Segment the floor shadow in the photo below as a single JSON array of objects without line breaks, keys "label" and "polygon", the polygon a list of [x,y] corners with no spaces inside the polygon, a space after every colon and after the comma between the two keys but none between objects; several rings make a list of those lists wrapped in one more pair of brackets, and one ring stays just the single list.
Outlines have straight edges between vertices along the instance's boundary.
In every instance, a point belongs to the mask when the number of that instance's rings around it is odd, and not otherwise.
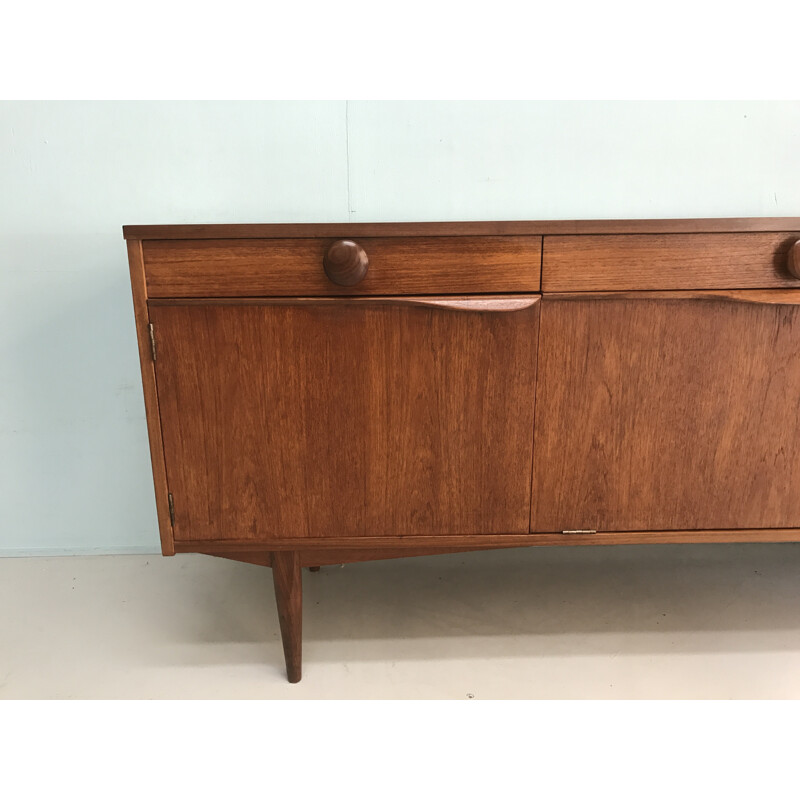
[{"label": "floor shadow", "polygon": [[[800,547],[795,544],[723,544],[531,548],[406,559],[323,568],[319,573],[304,572],[304,639],[307,657],[312,650],[322,657],[327,646],[359,642],[351,651],[360,658],[413,658],[428,650],[430,639],[443,640],[442,657],[480,657],[490,654],[524,655],[556,653],[579,656],[616,652],[641,653],[670,651],[697,652],[714,648],[756,652],[800,649]],[[269,661],[283,665],[269,569],[215,559],[207,559],[205,581],[188,584],[186,601],[199,606],[194,634],[204,640],[268,644]],[[187,630],[172,632],[186,642]]]}]

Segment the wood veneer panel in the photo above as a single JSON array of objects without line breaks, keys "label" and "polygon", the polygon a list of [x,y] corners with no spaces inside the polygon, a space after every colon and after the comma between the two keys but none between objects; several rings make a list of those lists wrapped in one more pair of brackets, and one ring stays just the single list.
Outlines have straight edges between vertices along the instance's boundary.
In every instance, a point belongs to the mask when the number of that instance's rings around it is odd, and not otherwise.
[{"label": "wood veneer panel", "polygon": [[750,218],[591,220],[417,222],[403,223],[308,223],[262,224],[135,225],[122,227],[124,237],[130,239],[159,239],[310,238],[323,238],[433,236],[459,236],[556,235],[670,233],[708,233],[758,231],[785,231],[800,230],[800,217],[757,217]]},{"label": "wood veneer panel", "polygon": [[494,298],[379,298],[313,302],[155,303],[149,307],[158,347],[157,377],[170,490],[174,496],[176,540],[270,540],[281,537],[349,537],[404,534],[444,535],[528,532],[530,505],[530,484],[539,296]]},{"label": "wood veneer panel", "polygon": [[800,287],[800,280],[790,273],[787,265],[790,248],[800,237],[800,233],[777,233],[549,236],[544,241],[542,276],[542,286],[544,292],[564,292],[610,290],[715,289]]},{"label": "wood veneer panel", "polygon": [[695,540],[693,529],[800,528],[800,291],[740,293],[695,293],[546,297],[542,303],[534,467],[532,531],[591,529],[602,531],[686,530],[685,541]]},{"label": "wood veneer panel", "polygon": [[366,295],[509,292],[537,292],[540,286],[541,236],[517,236],[513,237],[451,237],[357,238],[369,257],[369,268],[365,278],[354,286],[339,286],[330,281],[323,268],[323,258],[333,239],[273,239],[251,240],[145,241],[143,247],[149,297],[200,297]]}]

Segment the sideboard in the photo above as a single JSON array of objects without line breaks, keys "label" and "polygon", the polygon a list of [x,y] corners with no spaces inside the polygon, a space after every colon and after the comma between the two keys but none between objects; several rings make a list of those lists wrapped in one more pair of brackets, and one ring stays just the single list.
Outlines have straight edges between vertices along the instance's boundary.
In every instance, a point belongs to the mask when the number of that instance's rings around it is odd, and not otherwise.
[{"label": "sideboard", "polygon": [[289,681],[301,679],[302,568],[384,558],[535,545],[760,541],[800,541],[800,218],[428,223],[125,226],[162,552],[204,553],[272,567]]}]

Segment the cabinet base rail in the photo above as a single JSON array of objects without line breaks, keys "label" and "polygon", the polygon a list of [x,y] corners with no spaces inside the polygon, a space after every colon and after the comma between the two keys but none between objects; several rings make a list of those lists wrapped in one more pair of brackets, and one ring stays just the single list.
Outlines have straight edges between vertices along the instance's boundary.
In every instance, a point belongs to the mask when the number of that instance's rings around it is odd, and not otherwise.
[{"label": "cabinet base rail", "polygon": [[[313,538],[309,537],[297,538],[206,540],[178,540],[174,542],[175,553],[199,553],[212,554],[231,551],[254,552],[271,552],[285,550],[297,550],[303,552],[323,552],[333,550],[345,550],[350,551],[400,549],[443,551],[453,548],[472,550],[543,545],[683,543],[750,542],[783,542],[800,541],[800,527],[779,528],[705,529],[692,530],[584,531],[547,532],[523,534],[448,535],[426,536],[380,536]],[[313,565],[309,561],[302,566]]]}]

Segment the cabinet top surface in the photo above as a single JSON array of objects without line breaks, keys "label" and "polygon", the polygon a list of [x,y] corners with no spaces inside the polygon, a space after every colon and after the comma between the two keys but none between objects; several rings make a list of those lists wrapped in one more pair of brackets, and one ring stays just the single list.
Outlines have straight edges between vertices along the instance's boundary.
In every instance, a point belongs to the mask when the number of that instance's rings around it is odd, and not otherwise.
[{"label": "cabinet top surface", "polygon": [[750,218],[589,220],[427,222],[381,223],[318,223],[135,225],[123,226],[123,238],[132,240],[199,239],[351,237],[430,236],[494,236],[677,233],[715,233],[793,231],[800,230],[800,217],[758,217]]}]

